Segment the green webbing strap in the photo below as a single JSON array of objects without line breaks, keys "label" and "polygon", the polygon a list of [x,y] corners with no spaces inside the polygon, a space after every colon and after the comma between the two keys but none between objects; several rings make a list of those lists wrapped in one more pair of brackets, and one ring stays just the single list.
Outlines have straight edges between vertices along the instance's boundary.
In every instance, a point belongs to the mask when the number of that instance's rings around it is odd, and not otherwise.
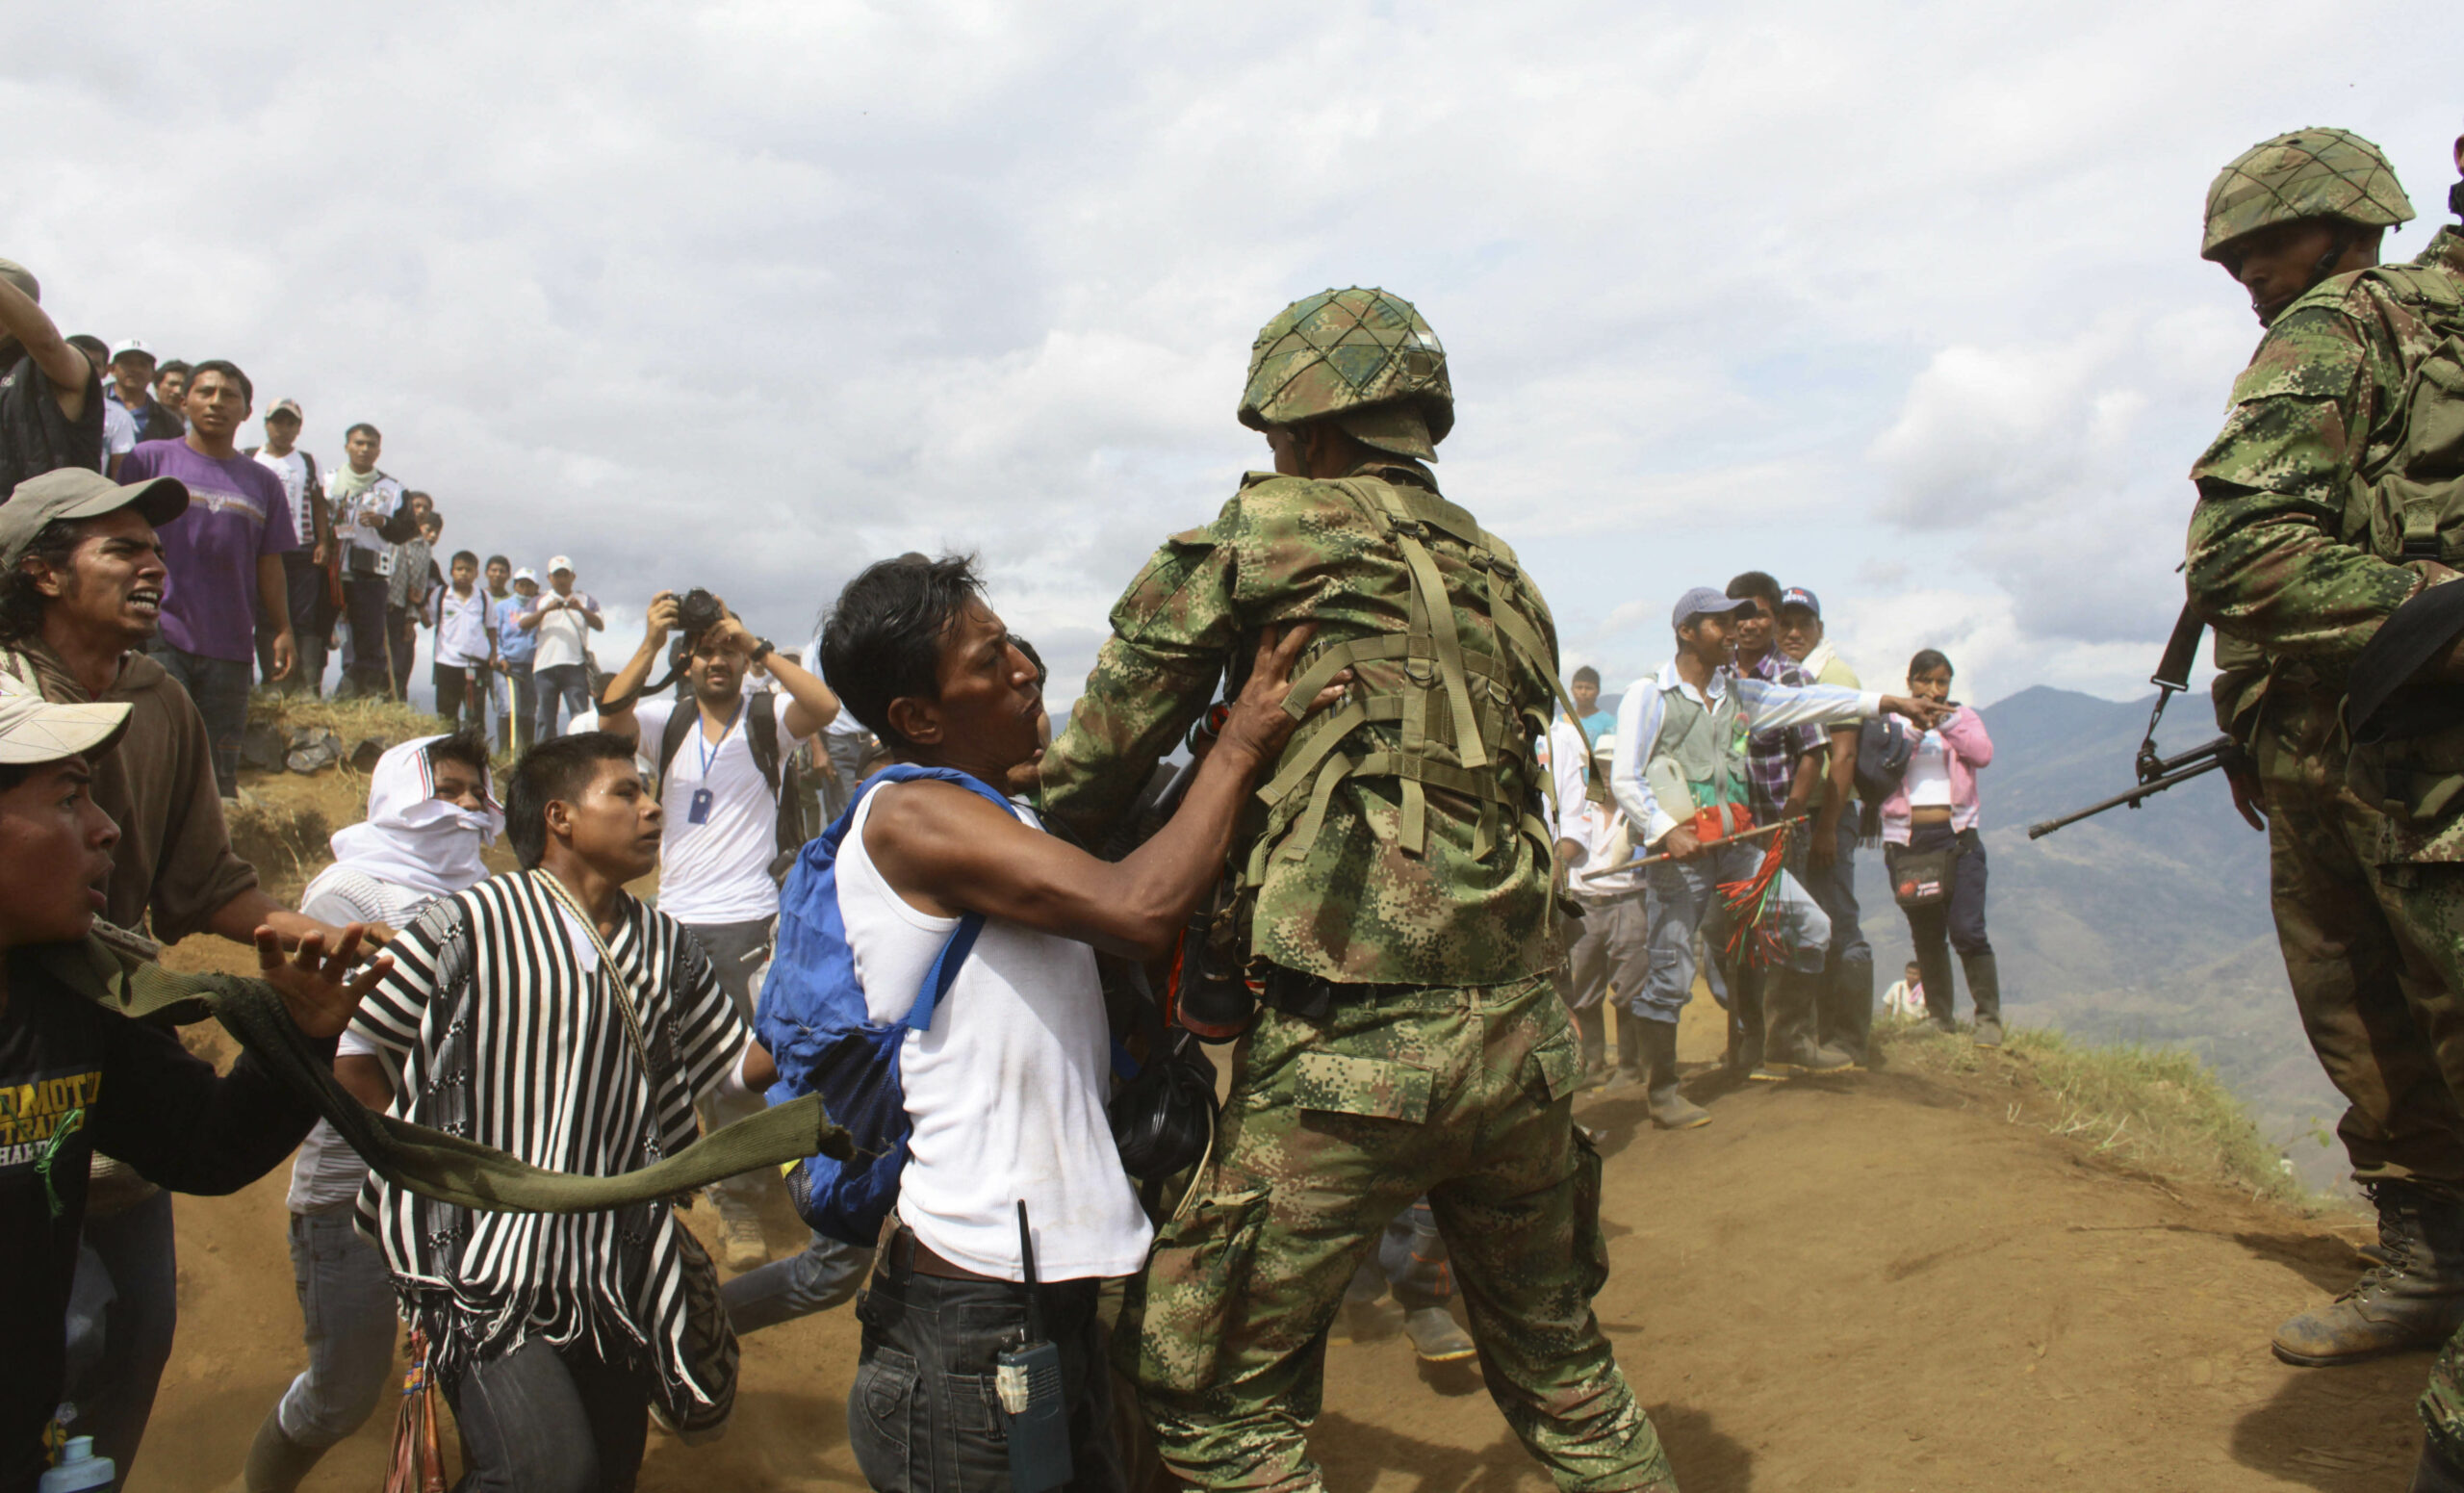
[{"label": "green webbing strap", "polygon": [[[1388,517],[1389,529],[1402,551],[1411,579],[1414,600],[1426,613],[1426,634],[1434,649],[1441,681],[1451,707],[1458,757],[1466,767],[1483,767],[1489,759],[1472,712],[1459,637],[1452,620],[1450,596],[1421,536],[1428,523],[1414,516],[1392,485],[1380,483],[1368,491]],[[1356,484],[1341,484],[1358,491]]]},{"label": "green webbing strap", "polygon": [[72,989],[132,1018],[155,1017],[182,1025],[211,1014],[233,1037],[334,1127],[373,1171],[390,1182],[443,1203],[485,1211],[560,1213],[596,1211],[682,1194],[730,1176],[824,1154],[844,1160],[855,1154],[848,1134],[828,1118],[817,1095],[808,1095],[722,1128],[654,1165],[607,1177],[548,1171],[490,1146],[368,1110],[336,1081],[329,1064],[292,1021],[277,991],[263,980],[222,974],[173,972],[97,938],[34,951]]}]

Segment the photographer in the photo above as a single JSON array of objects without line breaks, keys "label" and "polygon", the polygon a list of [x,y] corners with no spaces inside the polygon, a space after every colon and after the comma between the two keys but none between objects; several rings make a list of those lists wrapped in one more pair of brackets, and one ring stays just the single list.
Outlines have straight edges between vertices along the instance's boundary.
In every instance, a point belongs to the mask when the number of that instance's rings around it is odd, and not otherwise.
[{"label": "photographer", "polygon": [[[681,598],[663,590],[651,601],[643,642],[599,701],[600,728],[639,747],[647,745],[659,766],[658,785],[664,815],[660,860],[659,905],[702,943],[743,1019],[752,1019],[751,974],[768,959],[780,900],[771,868],[782,853],[801,847],[804,836],[784,759],[838,714],[838,700],[818,678],[750,632],[717,597],[697,589]],[[724,1259],[732,1270],[751,1270],[768,1261],[758,1216],[762,1174],[749,1173],[720,1185],[717,1199],[724,1223]],[[681,631],[674,666],[689,682],[691,708],[672,699],[639,699],[652,672],[670,657],[670,634]],[[757,1094],[715,1108],[709,1119],[720,1125],[761,1108]],[[743,692],[747,670],[760,662],[783,691]]]}]

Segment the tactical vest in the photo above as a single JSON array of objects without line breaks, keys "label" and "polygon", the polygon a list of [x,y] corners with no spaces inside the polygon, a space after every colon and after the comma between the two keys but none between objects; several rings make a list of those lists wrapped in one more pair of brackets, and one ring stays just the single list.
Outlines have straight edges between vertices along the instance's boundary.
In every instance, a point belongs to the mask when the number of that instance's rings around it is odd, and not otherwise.
[{"label": "tactical vest", "polygon": [[1681,806],[1653,785],[1665,811],[1681,821],[1700,809],[1745,804],[1749,796],[1744,763],[1748,736],[1736,682],[1732,677],[1726,691],[1707,706],[1683,689],[1666,692],[1662,727],[1645,774],[1650,777],[1656,768],[1666,774],[1673,786],[1681,785],[1690,802]]},{"label": "tactical vest", "polygon": [[[1266,812],[1237,878],[1236,894],[1250,902],[1273,858],[1300,858],[1318,841],[1334,790],[1349,778],[1386,777],[1399,780],[1398,847],[1415,858],[1426,849],[1426,790],[1436,788],[1477,804],[1473,857],[1484,862],[1508,836],[1528,835],[1553,862],[1556,837],[1530,802],[1534,780],[1553,807],[1554,782],[1536,760],[1534,742],[1548,731],[1552,699],[1580,719],[1555,674],[1555,651],[1534,616],[1545,614],[1510,552],[1457,505],[1426,488],[1374,479],[1348,478],[1325,483],[1358,507],[1399,552],[1410,579],[1405,626],[1317,648],[1291,683],[1286,709],[1297,714],[1339,671],[1350,669],[1356,681],[1342,705],[1301,725],[1257,795]],[[1549,694],[1528,683],[1546,680]],[[1441,568],[1442,553],[1459,562]]]}]

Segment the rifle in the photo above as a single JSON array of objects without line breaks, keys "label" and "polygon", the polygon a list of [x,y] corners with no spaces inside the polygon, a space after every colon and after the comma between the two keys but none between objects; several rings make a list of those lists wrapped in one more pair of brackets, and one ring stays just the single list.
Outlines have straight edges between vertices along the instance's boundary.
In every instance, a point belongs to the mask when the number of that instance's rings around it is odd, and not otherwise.
[{"label": "rifle", "polygon": [[2148,797],[2226,765],[2238,750],[2228,736],[2220,735],[2198,747],[2171,757],[2159,755],[2155,734],[2171,694],[2185,692],[2205,624],[2188,604],[2181,612],[2151,682],[2159,691],[2134,762],[2139,786],[2065,815],[2030,826],[2027,837],[2033,841],[2068,825],[2124,805],[2137,810]]}]

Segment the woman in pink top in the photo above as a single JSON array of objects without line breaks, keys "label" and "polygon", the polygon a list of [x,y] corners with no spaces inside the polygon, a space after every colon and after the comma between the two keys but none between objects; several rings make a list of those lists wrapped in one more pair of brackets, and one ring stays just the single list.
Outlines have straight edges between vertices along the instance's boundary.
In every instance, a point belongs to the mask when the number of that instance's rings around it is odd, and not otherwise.
[{"label": "woman in pink top", "polygon": [[[1886,859],[1895,888],[1903,858],[1932,852],[1953,853],[1949,896],[1929,906],[1906,908],[1929,1012],[1938,1027],[1954,1030],[1955,993],[1949,964],[1950,949],[1958,951],[1975,1008],[1974,1041],[1981,1046],[1996,1046],[2002,1042],[1997,967],[1986,928],[1987,855],[1978,828],[1980,811],[1975,774],[1992,761],[1992,745],[1978,712],[1963,706],[1920,736],[1901,782],[1881,807]],[[1954,674],[1948,658],[1939,652],[1925,649],[1912,657],[1909,672],[1910,694],[1922,701],[1946,702]]]}]

